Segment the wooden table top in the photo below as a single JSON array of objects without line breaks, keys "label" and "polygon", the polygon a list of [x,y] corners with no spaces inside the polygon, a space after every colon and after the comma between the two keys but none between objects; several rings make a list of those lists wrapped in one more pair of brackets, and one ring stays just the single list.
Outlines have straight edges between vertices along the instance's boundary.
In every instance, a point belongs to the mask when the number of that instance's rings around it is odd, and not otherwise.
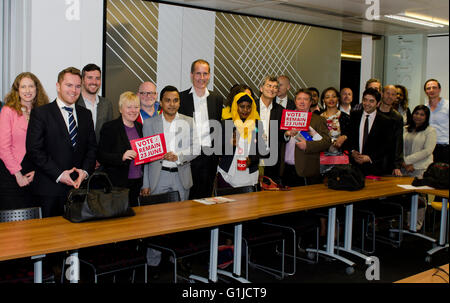
[{"label": "wooden table top", "polygon": [[416,191],[420,193],[427,194],[429,194],[441,197],[448,199],[449,197],[449,190],[435,189],[417,189]]},{"label": "wooden table top", "polygon": [[396,283],[449,283],[449,278],[448,274],[449,270],[449,264],[448,264],[438,267],[447,272],[447,274],[443,272],[442,272],[438,269],[434,268],[429,270],[412,276],[395,282]]},{"label": "wooden table top", "polygon": [[192,201],[186,201],[145,206],[134,208],[137,216],[82,223],[72,223],[61,217],[55,217],[15,222],[0,223],[0,261],[5,260],[51,253],[135,239],[150,237],[159,235],[241,222],[276,215],[361,201],[381,197],[410,193],[414,190],[406,190],[395,185],[400,184],[411,184],[412,178],[383,177],[381,181],[366,180],[366,186],[363,190],[351,192],[330,190],[323,184],[295,188],[290,191],[282,192],[271,192],[267,191],[237,195],[233,195],[234,202],[211,205],[206,205]]}]

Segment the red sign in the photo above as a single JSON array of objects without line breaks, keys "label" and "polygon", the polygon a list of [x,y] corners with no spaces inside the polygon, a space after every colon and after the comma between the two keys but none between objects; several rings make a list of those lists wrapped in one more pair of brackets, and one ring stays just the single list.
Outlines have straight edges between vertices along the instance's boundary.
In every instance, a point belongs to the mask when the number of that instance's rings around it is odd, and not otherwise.
[{"label": "red sign", "polygon": [[165,139],[163,133],[156,135],[147,137],[139,139],[131,140],[130,143],[132,148],[137,154],[135,161],[135,165],[138,165],[158,160],[162,159],[165,153],[167,153]]},{"label": "red sign", "polygon": [[311,119],[312,112],[305,112],[293,110],[288,110],[284,109],[283,111],[282,118],[280,126],[280,129],[285,130],[308,131]]}]

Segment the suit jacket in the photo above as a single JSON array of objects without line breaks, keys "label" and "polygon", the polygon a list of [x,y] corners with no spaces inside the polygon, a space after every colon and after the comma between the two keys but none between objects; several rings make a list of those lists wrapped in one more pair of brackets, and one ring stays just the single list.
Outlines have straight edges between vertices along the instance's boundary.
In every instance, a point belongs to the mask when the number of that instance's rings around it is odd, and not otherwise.
[{"label": "suit jacket", "polygon": [[[360,167],[365,175],[376,175],[391,174],[394,165],[393,163],[395,148],[393,141],[391,122],[385,116],[377,113],[369,134],[363,154],[368,155],[371,159],[373,163],[364,163],[362,166],[354,162],[354,164]],[[358,111],[354,111],[350,116],[350,128],[349,137],[350,151],[354,150],[359,151],[359,139],[360,123],[362,118],[363,112],[362,110]]]},{"label": "suit jacket", "polygon": [[378,109],[377,111],[377,115],[380,114],[384,115],[386,118],[390,120],[391,124],[391,132],[393,136],[394,154],[391,154],[393,159],[389,160],[394,163],[394,168],[399,169],[401,168],[404,159],[403,150],[403,135],[404,123],[402,115],[395,110],[391,108],[391,109],[388,113],[382,112]]},{"label": "suit jacket", "polygon": [[[98,147],[98,161],[103,165],[105,170],[114,186],[127,187],[129,167],[132,160],[122,161],[122,157],[125,152],[132,149],[123,123],[121,115],[119,118],[105,123],[102,128],[100,134],[100,139]],[[139,137],[143,138],[142,124],[136,121],[135,120],[134,125],[138,133]]]},{"label": "suit jacket", "polygon": [[[106,98],[99,96],[99,102],[97,108],[97,115],[95,127],[95,131],[97,142],[99,142],[101,129],[104,123],[112,120],[113,118],[113,110],[112,103]],[[81,94],[80,95],[80,96],[78,100],[77,99],[77,104],[81,106],[86,108],[86,105],[84,100]]]},{"label": "suit jacket", "polygon": [[[322,136],[322,139],[318,141],[307,141],[307,147],[305,151],[301,150],[297,147],[295,147],[294,158],[295,156],[295,165],[296,171],[298,176],[307,177],[311,177],[316,176],[320,174],[320,152],[327,150],[331,144],[331,140],[327,126],[325,118],[321,117],[317,115],[312,115],[310,125],[316,132]],[[284,143],[281,149],[281,168],[282,173],[284,169],[285,145]]]},{"label": "suit jacket", "polygon": [[[199,146],[198,137],[194,135],[193,122],[192,118],[178,113],[178,119],[184,121],[186,127],[179,127],[176,131],[176,139],[178,140],[175,144],[175,152],[178,156],[178,160],[181,164],[177,164],[178,172],[182,184],[185,189],[189,189],[193,184],[190,162],[191,161],[198,156],[199,150],[194,154],[194,146]],[[150,191],[155,188],[159,181],[163,160],[157,160],[144,165],[144,175],[142,188],[150,188]],[[145,137],[154,135],[164,133],[162,116],[156,116],[145,121],[143,129],[143,136]],[[189,146],[185,146],[188,141]],[[189,139],[186,138],[187,135]]]},{"label": "suit jacket", "polygon": [[[74,167],[85,170],[90,175],[93,171],[95,166],[97,145],[95,135],[92,118],[90,111],[80,106],[75,105],[78,129],[77,142],[75,149],[72,145],[64,119],[58,106],[56,101],[36,108],[31,111],[30,119],[27,132],[26,143],[27,154],[35,166],[36,170],[34,180],[36,190],[36,194],[48,196],[65,196],[71,187],[61,183],[56,183],[57,178],[65,171]],[[76,175],[71,177],[75,179]]]}]

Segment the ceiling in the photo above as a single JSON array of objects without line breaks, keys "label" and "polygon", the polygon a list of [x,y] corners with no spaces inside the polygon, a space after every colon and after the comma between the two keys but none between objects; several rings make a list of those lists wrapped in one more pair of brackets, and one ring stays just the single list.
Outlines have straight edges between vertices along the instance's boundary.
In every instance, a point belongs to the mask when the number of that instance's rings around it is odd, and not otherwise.
[{"label": "ceiling", "polygon": [[[167,3],[173,3],[196,7],[256,16],[260,16],[312,25],[315,25],[352,32],[379,35],[414,34],[418,33],[431,34],[448,34],[448,26],[441,28],[434,28],[388,19],[383,16],[409,12],[447,20],[449,19],[449,0],[341,0],[178,0],[173,1],[160,1]],[[375,6],[379,2],[380,20],[366,20],[366,12]]]}]

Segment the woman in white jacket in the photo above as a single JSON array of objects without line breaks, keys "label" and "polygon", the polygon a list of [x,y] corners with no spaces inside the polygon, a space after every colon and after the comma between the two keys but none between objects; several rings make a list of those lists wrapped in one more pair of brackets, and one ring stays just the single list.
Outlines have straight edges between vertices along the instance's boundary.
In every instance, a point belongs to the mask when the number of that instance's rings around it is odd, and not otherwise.
[{"label": "woman in white jacket", "polygon": [[[436,131],[433,127],[429,125],[430,111],[428,107],[424,105],[417,105],[413,111],[412,118],[406,128],[404,135],[404,161],[402,165],[402,171],[403,175],[407,175],[421,179],[428,166],[433,162],[433,152],[435,148],[437,139]],[[425,218],[426,200],[424,196],[419,196],[419,206],[417,216],[417,230],[420,230],[423,224]],[[409,217],[410,213],[408,212],[407,222],[410,222]]]},{"label": "woman in white jacket", "polygon": [[417,105],[413,111],[411,121],[406,127],[404,134],[404,161],[402,165],[402,173],[409,176],[422,178],[424,173],[427,168],[433,161],[433,150],[435,149],[436,141],[436,131],[433,127],[429,125],[430,111],[428,107],[424,105]]}]

